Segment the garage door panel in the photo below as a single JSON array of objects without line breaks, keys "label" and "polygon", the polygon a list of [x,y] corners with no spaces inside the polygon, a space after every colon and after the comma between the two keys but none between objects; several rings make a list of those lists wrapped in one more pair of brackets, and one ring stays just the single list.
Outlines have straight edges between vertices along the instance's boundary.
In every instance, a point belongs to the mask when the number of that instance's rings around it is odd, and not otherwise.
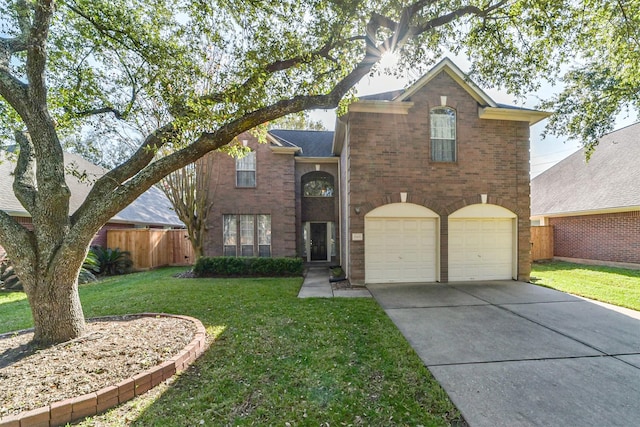
[{"label": "garage door panel", "polygon": [[508,218],[456,218],[449,220],[449,281],[492,280],[504,280],[511,279],[513,275],[512,271],[514,251],[513,246],[513,220]]},{"label": "garage door panel", "polygon": [[436,281],[436,219],[432,218],[365,218],[365,279],[367,283],[406,282],[413,282]]}]

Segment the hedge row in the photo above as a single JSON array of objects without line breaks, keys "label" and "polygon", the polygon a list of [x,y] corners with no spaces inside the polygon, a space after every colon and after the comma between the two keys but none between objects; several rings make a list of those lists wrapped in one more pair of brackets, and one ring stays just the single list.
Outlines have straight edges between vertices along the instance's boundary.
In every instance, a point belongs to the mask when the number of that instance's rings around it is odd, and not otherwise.
[{"label": "hedge row", "polygon": [[304,264],[302,258],[274,258],[252,257],[201,257],[196,263],[193,270],[198,277],[244,277],[248,276],[257,277],[266,277],[299,276],[303,273]]}]

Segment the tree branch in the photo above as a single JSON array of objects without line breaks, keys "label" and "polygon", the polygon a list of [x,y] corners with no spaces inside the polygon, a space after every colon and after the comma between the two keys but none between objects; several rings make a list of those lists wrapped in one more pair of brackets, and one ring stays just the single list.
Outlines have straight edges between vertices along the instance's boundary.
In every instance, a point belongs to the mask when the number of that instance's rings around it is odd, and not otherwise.
[{"label": "tree branch", "polygon": [[20,224],[5,211],[0,210],[0,246],[2,246],[15,258],[15,262],[21,263],[24,265],[36,265],[35,259],[34,240],[33,232],[27,229]]},{"label": "tree branch", "polygon": [[[113,41],[117,44],[128,50],[132,50],[146,59],[144,53],[144,48],[140,41],[123,31],[107,27],[95,19],[89,14],[74,6],[66,2],[65,6],[88,22],[90,24],[102,35],[106,38]],[[131,42],[135,49],[133,49],[122,39],[121,39],[115,35],[119,35]]]},{"label": "tree branch", "polygon": [[419,26],[409,28],[408,33],[409,36],[416,36],[433,29],[447,24],[466,15],[474,15],[480,17],[485,17],[495,10],[501,7],[509,1],[507,0],[502,0],[492,5],[488,6],[487,8],[481,9],[475,6],[465,6],[449,13],[430,20]]},{"label": "tree branch", "polygon": [[15,131],[15,141],[19,144],[20,148],[17,164],[15,170],[15,176],[13,186],[14,193],[16,197],[28,212],[32,213],[36,209],[35,202],[37,191],[35,181],[35,170],[36,166],[35,157],[32,144],[28,135],[25,132]]},{"label": "tree branch", "polygon": [[[144,142],[132,156],[124,163],[108,172],[96,181],[85,200],[72,216],[71,221],[72,225],[81,219],[87,211],[94,211],[95,206],[103,203],[105,198],[109,195],[123,183],[138,173],[148,165],[153,159],[158,149],[160,148],[175,135],[174,123],[169,123],[155,131],[146,138]],[[148,189],[150,185],[137,195],[138,196]],[[111,216],[115,215],[120,210],[116,210]],[[185,165],[180,165],[173,170],[178,169]],[[156,181],[162,177],[160,176]]]},{"label": "tree branch", "polygon": [[15,0],[15,9],[17,13],[17,19],[20,30],[21,31],[22,39],[27,39],[29,35],[31,28],[31,24],[30,13],[33,12],[33,9],[29,7],[29,6],[25,0]]},{"label": "tree branch", "polygon": [[270,74],[290,69],[302,64],[310,63],[319,58],[325,58],[333,60],[329,54],[331,50],[339,46],[342,43],[335,43],[328,41],[323,47],[306,55],[302,55],[283,60],[278,60],[266,65],[243,82],[239,84],[234,85],[226,90],[221,92],[201,96],[198,100],[202,101],[218,103],[226,101],[234,91],[246,88],[255,83],[262,77],[263,78],[265,73]]},{"label": "tree branch", "polygon": [[28,86],[13,76],[10,72],[8,62],[6,65],[0,62],[0,96],[4,98],[16,111],[25,121],[28,116]]},{"label": "tree branch", "polygon": [[98,108],[87,110],[76,112],[68,112],[72,114],[77,117],[86,117],[94,115],[98,115],[108,113],[112,113],[116,119],[120,120],[124,119],[124,113],[119,110],[112,107],[101,107],[103,108]]},{"label": "tree branch", "polygon": [[33,23],[31,26],[28,41],[28,50],[26,68],[31,96],[41,105],[46,105],[46,96],[47,92],[45,79],[46,55],[46,46],[51,20],[54,10],[54,4],[53,0],[39,0],[35,6],[35,11]]},{"label": "tree branch", "polygon": [[[395,48],[401,48],[409,36],[414,36],[439,26],[445,25],[465,15],[474,14],[483,16],[508,1],[504,0],[483,10],[476,7],[464,7],[438,18],[432,19],[421,26],[409,27],[409,23],[431,1],[419,1],[403,10],[402,28],[392,20],[382,19],[380,15],[374,14],[366,27],[375,35],[380,27],[394,26],[391,36],[376,45],[374,38],[368,37],[363,56],[350,72],[334,85],[333,89],[326,94],[316,95],[301,95],[277,101],[269,105],[248,113],[219,127],[216,131],[203,133],[191,144],[169,155],[150,163],[154,156],[156,150],[173,137],[174,129],[172,124],[165,125],[149,136],[141,148],[124,164],[110,172],[98,181],[83,204],[72,216],[72,228],[80,230],[90,227],[98,227],[168,174],[189,164],[211,151],[226,145],[242,132],[247,131],[261,124],[289,114],[311,109],[329,109],[337,107],[344,95],[362,78],[370,73],[385,46],[391,46],[395,39]],[[265,66],[264,70],[273,72],[293,67],[305,60],[301,57],[294,57],[289,60],[275,61]],[[228,99],[235,88],[223,93],[210,95],[200,99],[219,100]],[[329,44],[314,53],[316,57],[328,55],[333,45]],[[397,33],[409,35],[398,38]],[[94,215],[87,215],[90,210]]]}]

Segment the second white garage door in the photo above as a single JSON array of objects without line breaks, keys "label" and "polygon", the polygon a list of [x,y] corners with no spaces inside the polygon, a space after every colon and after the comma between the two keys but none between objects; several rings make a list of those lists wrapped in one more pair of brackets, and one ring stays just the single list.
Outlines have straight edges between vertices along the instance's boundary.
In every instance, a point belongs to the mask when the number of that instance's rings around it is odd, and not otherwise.
[{"label": "second white garage door", "polygon": [[[509,217],[464,217],[465,213],[461,213],[459,217],[452,215],[449,219],[449,256],[448,271],[449,281],[507,280],[514,278],[514,230],[515,218]],[[501,214],[516,217],[509,210]],[[470,215],[475,212],[468,212],[465,214]],[[504,209],[496,206],[495,208]]]},{"label": "second white garage door", "polygon": [[[365,217],[365,282],[370,283],[415,282],[432,282],[437,280],[437,216],[431,211],[421,206],[406,204],[396,204],[405,206],[395,206],[385,205],[380,211],[375,210]],[[391,216],[389,215],[430,215],[427,217]]]}]

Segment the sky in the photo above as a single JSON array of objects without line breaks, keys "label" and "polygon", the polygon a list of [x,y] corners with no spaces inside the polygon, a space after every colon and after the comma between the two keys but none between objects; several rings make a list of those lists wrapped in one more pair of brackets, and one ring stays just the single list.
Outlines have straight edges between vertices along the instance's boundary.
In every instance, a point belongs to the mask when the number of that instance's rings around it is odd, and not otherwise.
[{"label": "sky", "polygon": [[[544,120],[531,127],[530,141],[531,177],[533,178],[580,149],[580,143],[551,135],[542,136],[547,120]],[[372,77],[366,77],[361,80],[356,87],[357,95],[361,96],[404,88],[410,85],[409,79],[398,79],[392,76],[381,75]],[[522,106],[528,108],[534,108],[540,100],[549,98],[559,89],[547,84],[543,84],[538,92],[529,95],[524,103],[514,104],[514,97],[503,91],[490,88],[482,88],[494,101],[505,104]],[[314,120],[320,120],[327,130],[333,130],[335,126],[335,114],[333,110],[328,111],[316,110],[309,115]],[[460,57],[450,57],[463,72],[467,72],[470,66],[468,61]],[[634,118],[621,118],[616,123],[616,129],[626,126],[635,122]]]}]

